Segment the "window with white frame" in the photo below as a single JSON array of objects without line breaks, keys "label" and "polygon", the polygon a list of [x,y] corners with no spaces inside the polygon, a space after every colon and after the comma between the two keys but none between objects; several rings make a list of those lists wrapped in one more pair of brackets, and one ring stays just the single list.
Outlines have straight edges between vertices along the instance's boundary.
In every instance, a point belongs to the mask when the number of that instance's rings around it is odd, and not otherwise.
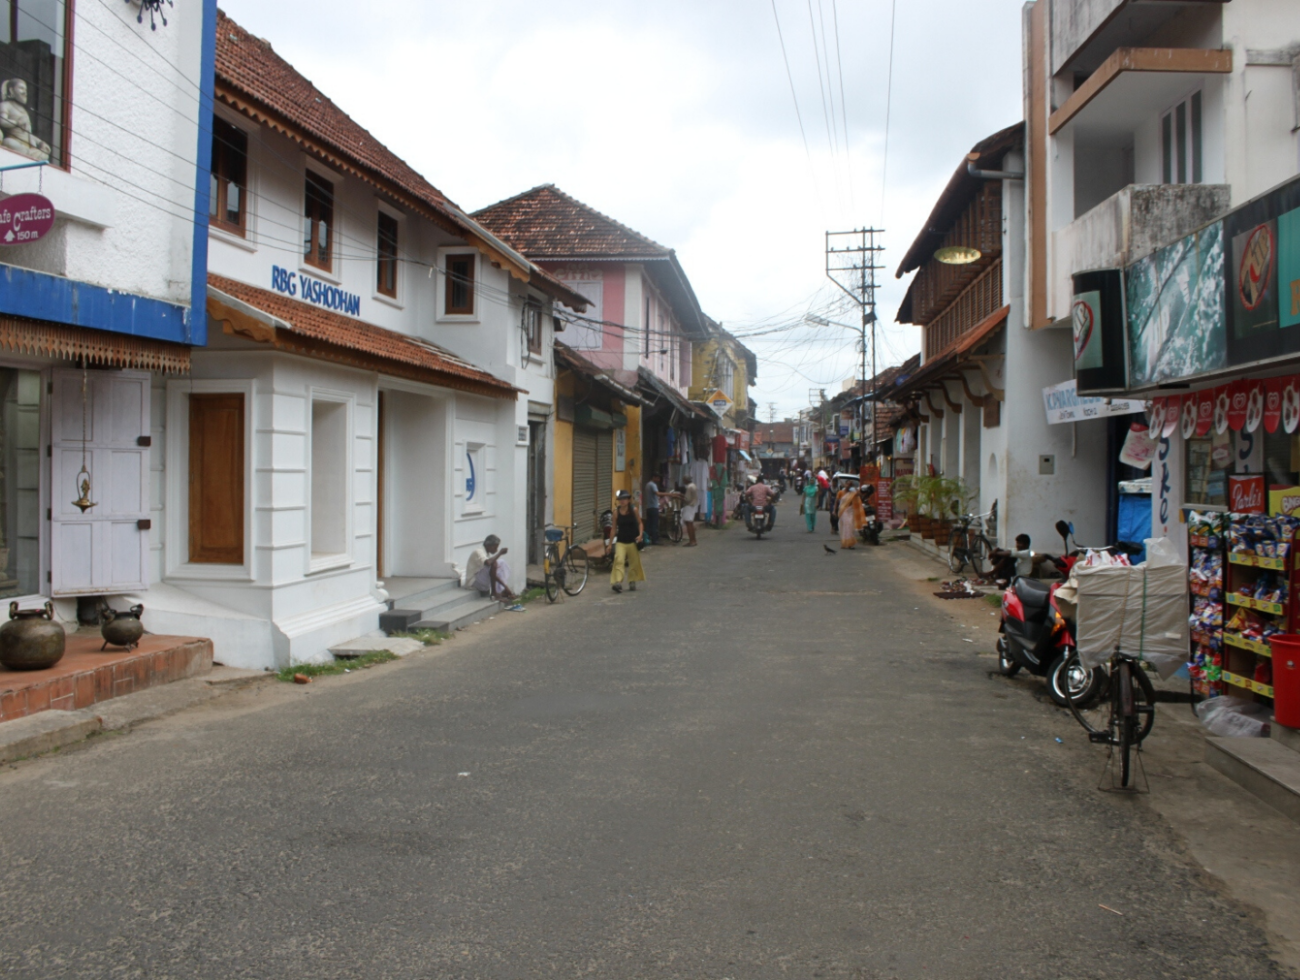
[{"label": "window with white frame", "polygon": [[540,354],[543,347],[543,323],[541,303],[534,299],[524,301],[522,313],[522,329],[525,337],[528,354]]},{"label": "window with white frame", "polygon": [[464,464],[464,498],[463,513],[468,514],[480,513],[485,510],[486,486],[486,446],[481,443],[467,443]]},{"label": "window with white frame", "polygon": [[731,397],[734,384],[734,366],[729,357],[719,354],[719,367],[717,385],[718,389],[726,393]]},{"label": "window with white frame", "polygon": [[69,34],[72,22],[71,5],[64,0],[0,0],[0,101],[4,102],[4,147],[31,160],[66,166],[65,139],[68,116],[65,110],[71,100],[65,86],[71,78],[66,59],[70,52]]},{"label": "window with white frame", "polygon": [[310,552],[312,564],[332,563],[346,559],[348,551],[348,493],[351,481],[348,445],[348,401],[313,396],[311,404],[310,457]]},{"label": "window with white frame", "polygon": [[1203,126],[1202,93],[1197,91],[1168,110],[1161,118],[1162,178],[1163,183],[1203,183]]}]

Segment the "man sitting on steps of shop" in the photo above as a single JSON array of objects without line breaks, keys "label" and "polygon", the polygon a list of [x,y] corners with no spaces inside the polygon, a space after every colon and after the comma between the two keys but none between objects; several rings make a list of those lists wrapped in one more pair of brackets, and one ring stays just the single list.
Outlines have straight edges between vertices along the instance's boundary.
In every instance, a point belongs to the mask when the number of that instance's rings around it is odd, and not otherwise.
[{"label": "man sitting on steps of shop", "polygon": [[509,549],[500,548],[500,539],[495,535],[489,535],[484,541],[483,545],[474,549],[469,558],[466,569],[465,585],[473,588],[485,597],[489,596],[505,603],[514,603],[517,597],[506,584],[510,573],[509,565],[503,560]]}]

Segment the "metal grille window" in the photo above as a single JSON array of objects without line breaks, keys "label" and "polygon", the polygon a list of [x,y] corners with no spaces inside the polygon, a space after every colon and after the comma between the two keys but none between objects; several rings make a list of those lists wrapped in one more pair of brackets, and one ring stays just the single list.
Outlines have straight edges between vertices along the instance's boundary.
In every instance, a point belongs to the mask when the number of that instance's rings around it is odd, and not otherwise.
[{"label": "metal grille window", "polygon": [[1000,259],[991,265],[977,278],[941,313],[926,325],[926,346],[925,355],[927,360],[935,356],[991,314],[1003,306],[1002,281],[1002,263]]}]

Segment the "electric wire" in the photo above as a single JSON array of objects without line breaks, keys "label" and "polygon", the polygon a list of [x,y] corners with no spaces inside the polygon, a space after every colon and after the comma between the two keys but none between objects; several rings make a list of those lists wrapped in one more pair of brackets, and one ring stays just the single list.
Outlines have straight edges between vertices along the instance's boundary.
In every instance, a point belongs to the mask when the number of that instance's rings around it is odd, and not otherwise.
[{"label": "electric wire", "polygon": [[883,225],[887,186],[889,141],[892,103],[892,74],[894,55],[896,8],[896,0],[891,0],[890,35],[887,75],[886,117],[885,122],[884,145],[882,161],[881,194],[878,224]]},{"label": "electric wire", "polygon": [[847,175],[851,210],[856,211],[854,184],[851,152],[846,114],[846,104],[842,65],[842,58],[838,25],[837,0],[832,0],[833,22],[837,71],[840,93],[840,107]]},{"label": "electric wire", "polygon": [[796,89],[794,84],[775,0],[771,0],[771,5],[787,77],[802,141],[810,169],[815,177],[810,150],[798,102]]}]

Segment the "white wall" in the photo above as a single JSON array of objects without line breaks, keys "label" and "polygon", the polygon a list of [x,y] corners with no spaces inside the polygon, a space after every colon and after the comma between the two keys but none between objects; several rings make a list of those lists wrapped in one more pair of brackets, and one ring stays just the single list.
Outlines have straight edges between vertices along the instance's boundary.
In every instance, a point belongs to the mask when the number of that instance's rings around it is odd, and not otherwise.
[{"label": "white wall", "polygon": [[[76,5],[72,90],[70,171],[49,167],[6,173],[3,194],[41,191],[59,212],[55,234],[35,245],[5,248],[3,262],[178,304],[189,305],[193,241],[192,220],[196,172],[198,93],[203,4],[187,3],[168,10],[168,26],[151,32],[147,15],[143,26],[135,22],[136,6],[82,2]],[[32,162],[0,148],[0,167]]]}]

